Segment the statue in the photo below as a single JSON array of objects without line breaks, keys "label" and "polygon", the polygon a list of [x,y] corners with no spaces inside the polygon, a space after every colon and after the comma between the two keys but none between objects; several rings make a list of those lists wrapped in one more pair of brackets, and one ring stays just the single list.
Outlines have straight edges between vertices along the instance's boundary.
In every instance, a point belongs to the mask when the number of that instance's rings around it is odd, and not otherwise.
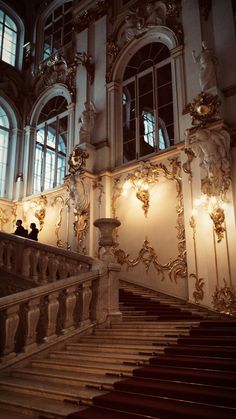
[{"label": "statue", "polygon": [[192,51],[192,55],[194,63],[199,63],[200,65],[199,80],[202,91],[206,91],[208,89],[212,87],[216,87],[217,85],[216,72],[216,68],[217,60],[213,53],[212,49],[208,48],[206,41],[202,41],[202,50],[197,57],[195,54],[195,50]]},{"label": "statue", "polygon": [[81,124],[80,131],[79,130],[80,143],[86,142],[90,142],[90,135],[94,127],[95,118],[96,112],[95,113],[95,108],[92,102],[84,102],[85,108],[79,120]]}]

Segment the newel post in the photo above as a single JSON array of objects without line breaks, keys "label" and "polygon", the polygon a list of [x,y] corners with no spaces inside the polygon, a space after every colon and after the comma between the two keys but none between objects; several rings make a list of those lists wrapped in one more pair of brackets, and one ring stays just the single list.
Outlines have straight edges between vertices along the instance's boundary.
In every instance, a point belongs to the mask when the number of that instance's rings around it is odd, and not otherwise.
[{"label": "newel post", "polygon": [[94,226],[99,228],[100,232],[99,246],[104,250],[101,256],[101,260],[103,261],[105,269],[101,275],[98,283],[96,296],[97,300],[96,307],[96,319],[98,323],[106,323],[109,325],[111,321],[121,321],[121,313],[119,309],[119,273],[121,269],[120,265],[116,263],[114,256],[111,249],[115,245],[115,241],[113,237],[113,230],[121,225],[120,221],[114,218],[102,218],[94,221]]}]

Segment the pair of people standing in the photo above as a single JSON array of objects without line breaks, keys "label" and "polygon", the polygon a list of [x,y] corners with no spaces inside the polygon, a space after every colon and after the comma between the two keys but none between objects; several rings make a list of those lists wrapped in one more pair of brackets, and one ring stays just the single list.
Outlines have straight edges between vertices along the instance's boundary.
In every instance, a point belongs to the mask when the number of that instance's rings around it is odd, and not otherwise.
[{"label": "pair of people standing", "polygon": [[38,241],[38,235],[39,231],[36,227],[36,225],[35,223],[31,223],[30,226],[31,230],[29,234],[28,232],[29,231],[25,229],[22,224],[22,220],[18,219],[16,223],[17,228],[16,229],[14,233],[16,235],[23,237],[28,238],[32,240]]}]

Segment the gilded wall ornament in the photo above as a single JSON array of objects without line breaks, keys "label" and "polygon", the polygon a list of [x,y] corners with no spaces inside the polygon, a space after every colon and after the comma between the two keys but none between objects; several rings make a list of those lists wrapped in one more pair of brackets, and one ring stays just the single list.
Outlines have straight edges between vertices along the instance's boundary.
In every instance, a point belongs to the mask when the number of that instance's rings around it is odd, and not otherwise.
[{"label": "gilded wall ornament", "polygon": [[102,177],[98,176],[100,177],[98,177],[94,180],[93,181],[92,186],[94,190],[98,189],[99,190],[99,194],[98,199],[99,206],[101,206],[102,201],[102,197],[105,193],[104,190],[104,186],[102,182]]},{"label": "gilded wall ornament", "polygon": [[[55,206],[58,202],[62,203],[60,207],[57,221],[55,225],[55,233],[57,240],[56,244],[58,248],[59,247],[63,247],[63,245],[62,241],[59,236],[59,234],[61,227],[62,221],[62,217],[63,211],[66,206],[68,207],[68,198],[65,199],[64,197],[60,196],[56,196],[52,201],[52,206]],[[68,243],[66,243],[66,247],[68,251]]]},{"label": "gilded wall ornament", "polygon": [[224,225],[225,221],[225,216],[223,208],[217,206],[217,207],[213,209],[213,211],[209,214],[214,224],[214,230],[217,236],[217,240],[218,244],[224,237],[224,234],[226,230]]},{"label": "gilded wall ornament", "polygon": [[129,173],[124,180],[123,188],[127,190],[131,188],[135,190],[136,196],[142,203],[142,208],[144,212],[145,217],[147,217],[148,212],[150,204],[150,195],[149,190],[151,186],[155,185],[158,181],[161,174],[166,178],[172,180],[176,182],[178,197],[181,191],[180,163],[175,159],[170,159],[169,169],[161,163],[158,165],[150,163],[142,162],[140,164],[140,168],[136,170],[132,173]]},{"label": "gilded wall ornament", "polygon": [[4,225],[10,221],[10,219],[8,215],[7,217],[6,211],[7,210],[0,207],[0,230],[4,231]]},{"label": "gilded wall ornament", "polygon": [[89,154],[85,151],[81,149],[79,145],[76,145],[73,150],[69,157],[68,163],[69,165],[69,172],[70,174],[74,174],[78,172],[81,173],[83,173],[86,165],[86,161],[89,157]]},{"label": "gilded wall ornament", "polygon": [[161,264],[158,259],[158,256],[148,240],[146,238],[136,258],[130,258],[130,255],[122,249],[116,248],[114,251],[114,256],[116,257],[117,263],[127,266],[127,270],[132,269],[140,263],[142,263],[145,267],[146,272],[148,272],[152,264],[154,267],[161,276],[161,281],[165,280],[164,279],[164,272],[168,270],[168,274],[171,281],[175,281],[177,284],[177,279],[186,277],[186,256],[185,252],[181,255],[165,264]]},{"label": "gilded wall ornament", "polygon": [[77,52],[76,55],[76,59],[78,64],[80,64],[85,67],[86,70],[89,78],[90,84],[93,84],[94,80],[95,70],[95,66],[92,57],[85,52]]},{"label": "gilded wall ornament", "polygon": [[192,124],[195,126],[203,127],[210,123],[214,122],[220,119],[219,111],[220,105],[220,101],[217,95],[213,95],[207,92],[201,92],[194,100],[190,105],[189,111],[192,118]]},{"label": "gilded wall ornament", "polygon": [[195,157],[198,157],[200,161],[200,167],[205,171],[205,177],[202,178],[202,193],[208,196],[218,196],[225,199],[225,195],[231,183],[231,164],[230,141],[230,134],[224,129],[215,130],[200,127],[195,130],[187,130],[186,135],[187,135],[185,143],[186,149],[191,150]]},{"label": "gilded wall ornament", "polygon": [[78,14],[75,18],[73,24],[74,27],[76,32],[80,32],[82,31],[86,28],[92,23],[101,18],[108,10],[110,6],[110,2],[107,0],[102,0],[100,1],[96,1],[96,6],[89,9],[85,10],[81,13]]},{"label": "gilded wall ornament", "polygon": [[191,278],[195,279],[195,290],[193,293],[193,297],[196,303],[203,300],[204,296],[204,290],[203,290],[205,283],[203,278],[198,278],[198,276],[196,274],[192,273],[189,276],[189,278]]},{"label": "gilded wall ornament", "polygon": [[46,214],[46,209],[45,209],[47,205],[47,199],[46,195],[40,195],[40,197],[38,199],[31,202],[30,203],[30,207],[33,211],[34,216],[39,220],[39,226],[40,226],[39,230],[41,231],[44,225],[44,221]]},{"label": "gilded wall ornament", "polygon": [[230,315],[235,315],[236,311],[236,293],[234,288],[232,285],[228,285],[225,279],[226,278],[223,278],[224,286],[220,288],[217,286],[212,300],[214,308],[221,313],[227,314]]}]

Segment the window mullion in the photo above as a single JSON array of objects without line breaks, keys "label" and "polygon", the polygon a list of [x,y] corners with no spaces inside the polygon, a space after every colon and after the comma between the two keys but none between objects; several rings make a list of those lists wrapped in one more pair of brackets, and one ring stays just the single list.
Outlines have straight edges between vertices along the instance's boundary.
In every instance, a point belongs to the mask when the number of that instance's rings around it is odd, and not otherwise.
[{"label": "window mullion", "polygon": [[140,139],[139,134],[140,136],[139,129],[139,95],[138,82],[138,78],[136,74],[135,79],[135,118],[136,136],[136,159],[139,159],[140,153]]},{"label": "window mullion", "polygon": [[46,161],[47,146],[47,142],[48,128],[47,123],[45,123],[44,132],[44,140],[43,157],[42,167],[41,182],[41,191],[45,190],[44,189],[45,179]]},{"label": "window mullion", "polygon": [[54,175],[54,179],[53,186],[55,187],[57,184],[57,177],[58,159],[58,153],[59,135],[59,118],[57,115],[56,124],[56,128],[55,135],[56,133],[55,144],[55,158]]},{"label": "window mullion", "polygon": [[158,119],[158,98],[157,96],[158,88],[157,71],[155,65],[153,68],[153,79],[154,87],[153,92],[154,98],[153,96],[154,104],[154,118],[155,124],[154,122],[154,127],[155,133],[154,131],[155,139],[155,151],[159,151],[159,138]]}]

